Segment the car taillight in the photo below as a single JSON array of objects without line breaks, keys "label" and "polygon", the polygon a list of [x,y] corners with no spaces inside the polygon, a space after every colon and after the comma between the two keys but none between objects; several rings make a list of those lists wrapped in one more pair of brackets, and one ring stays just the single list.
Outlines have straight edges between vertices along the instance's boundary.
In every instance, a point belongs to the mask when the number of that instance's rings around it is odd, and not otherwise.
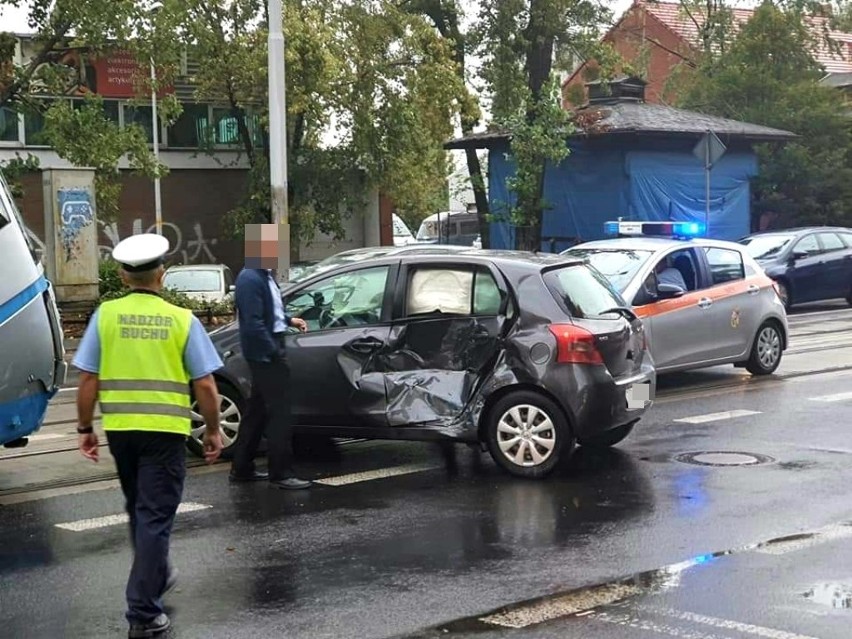
[{"label": "car taillight", "polygon": [[553,324],[548,327],[555,337],[557,342],[557,363],[603,364],[603,359],[595,344],[595,337],[591,332],[571,324]]}]

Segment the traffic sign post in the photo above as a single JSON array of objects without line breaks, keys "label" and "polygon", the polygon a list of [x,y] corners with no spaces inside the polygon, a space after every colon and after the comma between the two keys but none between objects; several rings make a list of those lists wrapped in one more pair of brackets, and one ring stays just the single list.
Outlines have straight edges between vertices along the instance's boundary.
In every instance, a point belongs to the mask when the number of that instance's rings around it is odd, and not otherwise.
[{"label": "traffic sign post", "polygon": [[705,177],[705,233],[709,238],[710,196],[710,172],[713,165],[723,156],[726,151],[726,147],[716,134],[709,129],[693,149],[693,153],[698,159],[704,163]]}]

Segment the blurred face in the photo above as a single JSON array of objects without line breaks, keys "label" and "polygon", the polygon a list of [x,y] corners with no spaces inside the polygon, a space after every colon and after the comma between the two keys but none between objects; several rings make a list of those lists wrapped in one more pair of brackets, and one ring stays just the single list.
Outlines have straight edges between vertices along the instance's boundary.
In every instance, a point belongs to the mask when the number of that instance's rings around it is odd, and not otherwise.
[{"label": "blurred face", "polygon": [[274,224],[253,224],[245,226],[245,264],[247,268],[255,268],[274,269],[278,267],[279,257],[278,227]]}]

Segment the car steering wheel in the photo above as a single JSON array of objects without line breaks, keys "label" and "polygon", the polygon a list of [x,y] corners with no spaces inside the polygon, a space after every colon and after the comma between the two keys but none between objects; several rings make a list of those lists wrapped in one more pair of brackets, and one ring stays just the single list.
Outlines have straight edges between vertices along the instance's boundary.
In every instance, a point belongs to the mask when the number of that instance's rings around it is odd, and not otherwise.
[{"label": "car steering wheel", "polygon": [[322,329],[328,327],[331,323],[335,321],[334,313],[334,309],[329,307],[322,310],[319,315],[318,320],[319,325]]}]

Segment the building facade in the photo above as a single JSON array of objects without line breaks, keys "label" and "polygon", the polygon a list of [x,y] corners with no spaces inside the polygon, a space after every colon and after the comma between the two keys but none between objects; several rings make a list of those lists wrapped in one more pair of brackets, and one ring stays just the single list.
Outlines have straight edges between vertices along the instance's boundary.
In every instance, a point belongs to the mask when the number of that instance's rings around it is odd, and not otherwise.
[{"label": "building facade", "polygon": [[[170,240],[172,263],[225,263],[237,272],[243,265],[243,241],[232,239],[222,223],[226,213],[239,205],[247,186],[249,166],[240,144],[236,120],[226,103],[196,103],[191,79],[198,64],[185,56],[174,85],[168,91],[182,103],[183,111],[175,124],[157,128],[159,159],[170,171],[161,181],[163,232]],[[37,82],[31,92],[47,105],[59,99],[81,105],[88,93],[103,97],[105,115],[119,126],[140,125],[152,146],[154,141],[152,100],[138,99],[133,79],[141,72],[134,57],[120,51],[94,58],[81,48],[56,49],[47,63],[67,74],[68,91],[60,96],[40,93]],[[363,246],[392,243],[392,204],[375,190],[361,194],[365,207],[347,220],[344,241],[321,235],[301,247],[301,259],[318,259],[342,250]],[[155,229],[154,183],[132,172],[126,161],[120,162],[122,187],[119,219],[113,222],[99,221],[99,248],[102,255],[108,255],[115,244],[128,235]],[[37,158],[42,169],[72,167],[49,147],[43,136],[44,120],[38,113],[18,113],[6,106],[0,110],[0,162],[31,155]],[[19,205],[36,247],[44,247],[44,206],[40,174],[24,177],[25,194]],[[18,35],[17,63],[29,62],[37,48],[30,35]],[[262,144],[259,116],[249,111],[246,124],[257,145]]]}]

